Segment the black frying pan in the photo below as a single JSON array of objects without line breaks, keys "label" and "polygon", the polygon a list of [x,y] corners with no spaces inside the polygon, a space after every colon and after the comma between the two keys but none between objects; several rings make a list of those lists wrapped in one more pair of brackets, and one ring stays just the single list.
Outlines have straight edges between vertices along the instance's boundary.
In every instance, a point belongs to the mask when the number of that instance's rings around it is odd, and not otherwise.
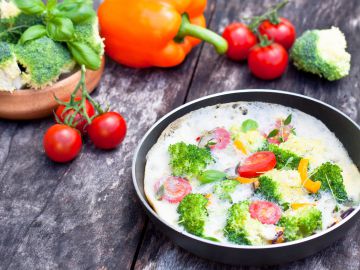
[{"label": "black frying pan", "polygon": [[147,201],[144,192],[144,172],[147,154],[165,128],[176,119],[190,112],[207,106],[238,101],[258,101],[279,104],[298,109],[319,119],[332,131],[343,144],[357,167],[360,168],[360,127],[346,115],[333,107],[315,99],[297,94],[273,90],[238,90],[209,96],[196,100],[181,106],[167,114],[154,124],[142,139],[135,153],[132,166],[133,182],[138,196],[147,214],[158,229],[162,231],[177,244],[187,250],[201,257],[224,263],[238,265],[263,265],[278,264],[300,259],[318,252],[343,236],[354,224],[360,216],[360,206],[338,224],[322,232],[303,239],[291,242],[260,247],[235,245],[212,242],[185,232],[181,232],[171,225],[162,220],[151,207]]}]

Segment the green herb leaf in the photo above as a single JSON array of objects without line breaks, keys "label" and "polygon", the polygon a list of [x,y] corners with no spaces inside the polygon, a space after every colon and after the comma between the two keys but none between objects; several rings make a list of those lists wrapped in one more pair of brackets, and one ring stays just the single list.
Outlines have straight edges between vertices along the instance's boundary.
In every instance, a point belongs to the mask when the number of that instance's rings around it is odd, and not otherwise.
[{"label": "green herb leaf", "polygon": [[58,4],[57,10],[58,8],[58,14],[62,16],[66,17],[70,19],[75,23],[81,23],[86,21],[96,16],[96,14],[92,6],[87,4],[81,3],[63,3],[59,5]]},{"label": "green herb leaf", "polygon": [[44,12],[46,8],[45,9],[45,4],[40,0],[14,0],[14,1],[16,5],[23,13],[31,15],[35,15],[40,14]]},{"label": "green herb leaf", "polygon": [[290,124],[292,119],[292,114],[291,114],[284,120],[284,124],[285,126]]},{"label": "green herb leaf", "polygon": [[161,185],[157,191],[156,192],[155,196],[157,200],[162,200],[163,196],[164,196],[165,190],[164,185]]},{"label": "green herb leaf", "polygon": [[274,137],[278,135],[279,131],[278,129],[276,129],[272,130],[268,135],[267,138],[270,138]]},{"label": "green herb leaf", "polygon": [[255,121],[251,119],[249,119],[245,120],[242,124],[241,129],[244,133],[245,132],[253,130],[256,130],[258,127],[258,123]]},{"label": "green herb leaf", "polygon": [[214,237],[208,236],[203,235],[202,238],[204,238],[204,239],[216,242],[220,242],[220,240]]},{"label": "green herb leaf", "polygon": [[47,2],[46,9],[51,11],[52,10],[56,7],[57,3],[57,0],[48,0]]},{"label": "green herb leaf", "polygon": [[48,22],[47,27],[47,33],[49,37],[56,41],[67,41],[71,39],[74,33],[74,27],[72,22],[70,19],[62,17],[54,17]]},{"label": "green herb leaf", "polygon": [[25,42],[39,38],[46,35],[47,33],[46,29],[44,25],[36,25],[29,27],[22,35],[19,41],[20,44],[24,44]]},{"label": "green herb leaf", "polygon": [[78,64],[83,65],[87,68],[89,69],[96,70],[100,68],[101,64],[101,60],[98,55],[90,46],[85,43],[74,41],[72,42],[67,42],[68,47],[75,60]]},{"label": "green herb leaf", "polygon": [[198,180],[203,184],[209,183],[222,180],[226,178],[226,174],[223,172],[215,170],[207,170],[203,172],[202,172],[200,176],[198,176]]}]

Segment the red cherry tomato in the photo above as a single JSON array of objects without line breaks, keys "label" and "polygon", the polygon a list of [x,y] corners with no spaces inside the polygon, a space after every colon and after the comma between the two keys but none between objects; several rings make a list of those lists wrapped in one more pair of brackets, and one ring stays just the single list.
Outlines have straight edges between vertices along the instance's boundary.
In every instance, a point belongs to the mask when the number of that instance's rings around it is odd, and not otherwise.
[{"label": "red cherry tomato", "polygon": [[280,22],[277,24],[273,24],[268,20],[263,21],[258,28],[261,35],[264,35],[268,37],[268,39],[280,44],[286,49],[290,49],[292,46],[296,38],[296,31],[294,26],[291,22],[284,18],[279,18]]},{"label": "red cherry tomato", "polygon": [[168,178],[155,184],[155,191],[157,195],[157,199],[161,200],[165,200],[171,203],[177,203],[181,201],[186,195],[190,193],[192,189],[190,183],[185,179],[179,177],[169,176]]},{"label": "red cherry tomato", "polygon": [[228,44],[227,56],[231,59],[237,61],[246,59],[248,55],[251,48],[257,44],[257,38],[254,34],[245,24],[239,23],[232,23],[226,27],[223,33],[223,38],[227,40]]},{"label": "red cherry tomato", "polygon": [[248,58],[248,65],[251,72],[257,77],[261,79],[267,80],[271,80],[280,77],[285,71],[288,64],[288,54],[284,47],[276,43],[273,43],[264,47],[258,46],[253,47],[250,51]]},{"label": "red cherry tomato", "polygon": [[249,178],[253,178],[258,176],[266,172],[271,170],[275,167],[276,163],[276,158],[274,154],[274,153],[267,151],[261,151],[263,152],[258,152],[253,154],[247,158],[245,159],[244,163],[239,166],[238,167],[238,172],[241,177]]},{"label": "red cherry tomato", "polygon": [[[81,132],[84,133],[86,132],[88,124],[86,119],[80,114],[79,113],[75,115],[74,122],[78,124],[74,127],[77,129]],[[64,112],[65,107],[64,105],[60,105],[56,110],[56,115],[62,123],[65,119],[68,115],[72,115],[74,112],[73,108]],[[93,105],[87,100],[86,101],[85,105],[86,111],[87,113],[90,118],[95,115],[95,110]],[[76,97],[74,101],[80,101],[81,99],[80,97]],[[69,99],[65,101],[68,103]]]},{"label": "red cherry tomato", "polygon": [[251,217],[260,221],[261,223],[266,224],[276,224],[279,220],[281,217],[281,210],[279,206],[271,202],[267,201],[255,201],[253,202],[252,202],[249,208],[250,213]]},{"label": "red cherry tomato", "polygon": [[64,163],[73,160],[77,156],[81,149],[82,145],[82,141],[80,133],[78,130],[62,124],[55,124],[48,129],[45,134],[43,141],[43,145],[46,154],[51,160]]},{"label": "red cherry tomato", "polygon": [[107,112],[100,115],[93,119],[92,123],[88,127],[88,134],[91,140],[96,147],[103,149],[112,149],[118,146],[123,140],[126,134],[127,129],[125,120],[121,115],[115,112]]}]

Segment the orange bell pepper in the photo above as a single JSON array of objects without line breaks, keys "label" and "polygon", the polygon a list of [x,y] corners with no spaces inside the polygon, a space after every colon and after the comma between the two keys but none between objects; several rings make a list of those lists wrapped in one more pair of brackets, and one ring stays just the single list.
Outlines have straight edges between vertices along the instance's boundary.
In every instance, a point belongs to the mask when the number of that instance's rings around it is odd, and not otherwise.
[{"label": "orange bell pepper", "polygon": [[235,147],[241,151],[246,155],[247,153],[247,151],[244,145],[241,141],[236,139],[234,142]]},{"label": "orange bell pepper", "polygon": [[238,177],[234,179],[236,180],[242,184],[246,184],[253,183],[259,180],[257,179],[259,178],[250,178]]},{"label": "orange bell pepper", "polygon": [[302,184],[307,190],[313,193],[317,193],[319,190],[321,186],[321,182],[319,181],[317,181],[315,182],[308,178],[308,171],[307,173],[309,161],[308,159],[301,159],[298,168],[298,172],[299,172]]},{"label": "orange bell pepper", "polygon": [[127,66],[141,68],[154,66],[161,67],[170,67],[175,66],[183,62],[186,56],[191,50],[195,46],[203,40],[208,42],[214,45],[218,53],[222,54],[226,52],[227,48],[227,43],[225,39],[211,31],[205,28],[205,18],[203,15],[206,5],[206,0],[105,0],[100,6],[98,12],[100,27],[100,34],[105,40],[105,50],[108,55],[116,61]]}]

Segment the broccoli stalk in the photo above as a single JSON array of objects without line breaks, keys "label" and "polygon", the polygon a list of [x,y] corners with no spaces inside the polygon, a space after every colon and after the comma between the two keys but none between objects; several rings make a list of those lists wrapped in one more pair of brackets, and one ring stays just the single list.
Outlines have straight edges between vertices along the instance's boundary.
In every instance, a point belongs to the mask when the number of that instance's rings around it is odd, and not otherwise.
[{"label": "broccoli stalk", "polygon": [[329,162],[325,162],[315,170],[311,177],[316,180],[321,182],[321,189],[326,191],[330,191],[338,203],[342,203],[348,200],[348,198],[343,181],[342,172],[341,168],[337,165]]},{"label": "broccoli stalk", "polygon": [[205,148],[201,148],[195,145],[189,144],[185,144],[184,142],[180,142],[169,146],[168,150],[170,155],[170,165],[172,169],[173,175],[178,176],[183,176],[192,177],[199,176],[209,163],[210,164],[213,160],[209,149]]},{"label": "broccoli stalk", "polygon": [[290,211],[282,216],[278,224],[280,226],[284,227],[284,236],[285,240],[289,241],[293,241],[299,239],[312,235],[317,229],[321,229],[322,225],[322,212],[315,207],[311,206],[306,206],[294,211]]},{"label": "broccoli stalk", "polygon": [[347,46],[344,34],[336,27],[332,27],[331,29],[321,30],[308,30],[300,37],[296,41],[291,51],[291,57],[293,60],[295,65],[298,69],[318,75],[331,81],[340,79],[349,74],[351,55],[345,51]]},{"label": "broccoli stalk", "polygon": [[219,198],[223,200],[227,200],[231,202],[232,204],[232,198],[230,194],[235,191],[236,186],[240,183],[239,182],[235,180],[223,180],[215,185],[214,188],[214,194],[216,194]]},{"label": "broccoli stalk", "polygon": [[201,194],[191,193],[184,197],[178,206],[177,211],[179,214],[179,224],[183,226],[187,232],[199,236],[204,236],[204,230],[205,224],[208,214],[206,207],[209,201]]},{"label": "broccoli stalk", "polygon": [[21,71],[17,64],[15,56],[13,50],[13,46],[9,44],[4,42],[0,42],[0,90],[5,91],[12,91],[22,87]]}]

